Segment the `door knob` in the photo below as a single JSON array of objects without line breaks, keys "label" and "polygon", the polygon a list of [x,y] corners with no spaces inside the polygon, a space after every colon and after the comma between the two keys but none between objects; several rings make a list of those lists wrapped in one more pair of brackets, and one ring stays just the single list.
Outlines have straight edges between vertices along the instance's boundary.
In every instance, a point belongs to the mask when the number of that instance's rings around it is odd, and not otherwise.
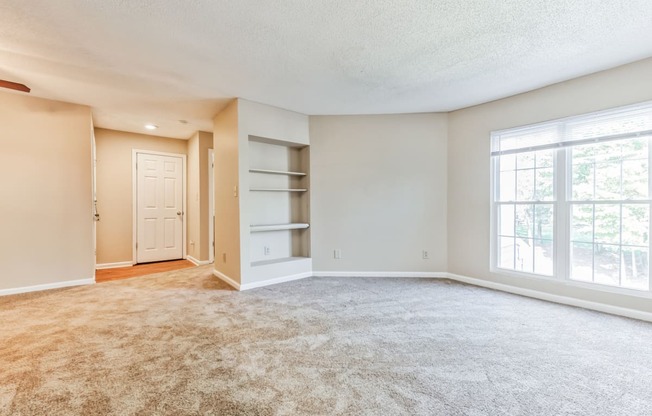
[{"label": "door knob", "polygon": [[177,215],[179,216],[183,214],[182,213],[181,211],[177,211]]}]

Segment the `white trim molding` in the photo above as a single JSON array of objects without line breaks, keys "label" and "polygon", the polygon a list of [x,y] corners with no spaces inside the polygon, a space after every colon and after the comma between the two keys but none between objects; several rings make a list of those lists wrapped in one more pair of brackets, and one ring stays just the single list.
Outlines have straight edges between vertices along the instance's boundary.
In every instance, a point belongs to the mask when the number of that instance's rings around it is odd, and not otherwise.
[{"label": "white trim molding", "polygon": [[239,291],[240,290],[240,284],[235,281],[228,276],[222,273],[217,270],[213,269],[213,275],[229,285],[230,286]]},{"label": "white trim molding", "polygon": [[185,258],[196,266],[200,266],[210,264],[210,261],[208,260],[203,260],[205,261],[195,259],[195,258],[189,255]]},{"label": "white trim molding", "polygon": [[445,273],[449,279],[478,286],[538,299],[561,304],[578,307],[615,315],[652,322],[652,313],[595,302],[538,291],[494,282],[482,279],[465,276],[452,273]]},{"label": "white trim molding", "polygon": [[246,290],[268,286],[283,283],[302,279],[311,277],[315,274],[311,272],[301,273],[292,275],[284,276],[276,278],[260,281],[250,283],[246,283],[240,286],[239,290]]},{"label": "white trim molding", "polygon": [[87,279],[83,279],[43,284],[31,286],[7,289],[0,289],[0,296],[4,296],[39,291],[54,289],[77,286],[86,285],[90,285],[95,284],[95,278],[89,278]]},{"label": "white trim molding", "polygon": [[314,276],[314,273],[308,272],[291,275],[249,283],[241,284],[236,282],[226,275],[214,269],[212,274],[240,292],[241,291],[273,285],[291,281],[298,280]]},{"label": "white trim molding", "polygon": [[130,261],[125,261],[123,262],[106,263],[100,264],[96,264],[95,268],[96,270],[105,269],[119,268],[128,267],[132,267],[134,262]]},{"label": "white trim molding", "polygon": [[384,277],[407,278],[446,278],[449,276],[444,272],[360,272],[322,271],[312,272],[312,276],[319,277]]}]

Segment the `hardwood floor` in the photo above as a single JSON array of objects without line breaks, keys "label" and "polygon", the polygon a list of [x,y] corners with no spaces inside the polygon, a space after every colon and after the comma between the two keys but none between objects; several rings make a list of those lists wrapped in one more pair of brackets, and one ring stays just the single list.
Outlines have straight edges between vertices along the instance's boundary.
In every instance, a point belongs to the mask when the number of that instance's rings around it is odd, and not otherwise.
[{"label": "hardwood floor", "polygon": [[100,283],[117,280],[147,275],[157,273],[193,267],[196,265],[187,260],[174,260],[172,261],[158,262],[154,263],[140,264],[130,267],[96,270],[96,283]]}]

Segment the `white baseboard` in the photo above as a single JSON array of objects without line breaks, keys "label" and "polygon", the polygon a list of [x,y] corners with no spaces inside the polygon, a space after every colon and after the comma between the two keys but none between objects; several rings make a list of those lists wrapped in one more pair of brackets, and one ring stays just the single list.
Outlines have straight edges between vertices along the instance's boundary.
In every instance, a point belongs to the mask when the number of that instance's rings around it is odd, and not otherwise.
[{"label": "white baseboard", "polygon": [[214,269],[213,271],[213,275],[215,276],[237,290],[241,290],[240,288],[240,284],[236,282],[232,279],[226,275]]},{"label": "white baseboard", "polygon": [[95,268],[96,270],[105,269],[120,268],[125,267],[129,267],[133,266],[133,265],[132,261],[126,261],[124,262],[107,263],[101,264],[96,264]]},{"label": "white baseboard", "polygon": [[450,273],[445,273],[449,279],[474,285],[529,297],[556,303],[568,305],[631,318],[652,322],[652,313],[600,303],[569,297],[551,294],[547,293],[489,281]]},{"label": "white baseboard", "polygon": [[321,271],[319,272],[313,272],[312,275],[316,277],[385,277],[408,278],[444,278],[448,277],[446,272],[343,272],[339,271],[335,272],[331,271]]},{"label": "white baseboard", "polygon": [[237,290],[242,291],[291,281],[297,280],[305,278],[312,277],[314,273],[309,272],[286,276],[255,282],[250,283],[242,284],[236,282],[232,279],[224,274],[216,270],[213,270],[213,274],[221,280]]},{"label": "white baseboard", "polygon": [[276,278],[244,284],[245,285],[240,285],[240,290],[247,290],[277,284],[311,277],[315,274],[311,272],[301,273],[292,275],[284,276]]},{"label": "white baseboard", "polygon": [[210,261],[206,260],[204,261],[198,260],[191,256],[187,255],[186,258],[186,259],[192,263],[197,266],[200,266],[210,264]]},{"label": "white baseboard", "polygon": [[95,278],[90,278],[88,279],[83,279],[51,283],[31,286],[17,288],[5,289],[0,289],[0,296],[4,296],[46,290],[62,288],[75,286],[95,284]]}]

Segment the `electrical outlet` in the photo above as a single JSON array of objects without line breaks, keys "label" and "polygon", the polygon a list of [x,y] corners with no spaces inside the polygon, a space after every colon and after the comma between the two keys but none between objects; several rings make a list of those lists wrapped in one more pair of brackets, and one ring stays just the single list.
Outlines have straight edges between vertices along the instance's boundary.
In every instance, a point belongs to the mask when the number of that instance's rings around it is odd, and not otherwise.
[{"label": "electrical outlet", "polygon": [[335,249],[333,253],[334,259],[341,259],[342,257],[341,249]]},{"label": "electrical outlet", "polygon": [[264,248],[264,255],[270,255],[270,247],[266,246]]},{"label": "electrical outlet", "polygon": [[422,253],[422,258],[425,259],[429,259],[429,252],[427,250],[423,250]]},{"label": "electrical outlet", "polygon": [[226,253],[222,253],[222,258],[224,263],[226,263],[227,259],[227,255]]}]

